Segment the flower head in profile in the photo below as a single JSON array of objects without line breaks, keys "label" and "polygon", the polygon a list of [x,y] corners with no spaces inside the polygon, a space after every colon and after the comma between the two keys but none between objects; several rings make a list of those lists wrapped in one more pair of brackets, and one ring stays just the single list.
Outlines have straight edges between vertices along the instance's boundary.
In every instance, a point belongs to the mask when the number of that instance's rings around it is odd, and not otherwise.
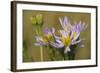
[{"label": "flower head in profile", "polygon": [[35,45],[38,46],[48,46],[50,41],[53,41],[54,39],[53,35],[51,34],[55,32],[55,29],[53,27],[51,30],[47,28],[45,28],[44,31],[44,35],[40,37],[38,36],[36,36],[36,41]]}]

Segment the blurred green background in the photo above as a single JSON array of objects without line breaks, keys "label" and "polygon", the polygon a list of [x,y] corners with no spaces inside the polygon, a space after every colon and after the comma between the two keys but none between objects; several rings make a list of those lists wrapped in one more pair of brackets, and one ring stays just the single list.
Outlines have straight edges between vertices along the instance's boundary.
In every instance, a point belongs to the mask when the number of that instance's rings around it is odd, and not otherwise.
[{"label": "blurred green background", "polygon": [[[42,25],[41,30],[42,32],[45,27],[50,27],[48,28],[54,27],[56,30],[61,29],[60,23],[58,19],[60,17],[62,17],[67,16],[71,23],[74,24],[74,22],[78,22],[77,23],[80,21],[85,22],[86,25],[88,25],[87,29],[81,33],[81,38],[84,38],[85,39],[84,43],[85,47],[83,48],[78,48],[76,49],[75,60],[86,59],[90,59],[91,57],[91,14],[87,13],[83,13],[69,12],[57,12],[47,11],[43,11],[27,10],[23,10],[23,62],[36,62],[41,61],[40,58],[40,48],[38,46],[34,46],[34,42],[35,42],[34,36],[36,36],[35,31],[37,28],[37,26],[33,26],[32,24],[31,17],[36,15],[38,14],[42,14],[43,16],[43,27]],[[45,61],[49,61],[48,50],[48,49],[44,47],[43,50],[43,60]],[[61,60],[60,58],[62,57],[59,55],[57,55],[58,59],[56,60]]]}]

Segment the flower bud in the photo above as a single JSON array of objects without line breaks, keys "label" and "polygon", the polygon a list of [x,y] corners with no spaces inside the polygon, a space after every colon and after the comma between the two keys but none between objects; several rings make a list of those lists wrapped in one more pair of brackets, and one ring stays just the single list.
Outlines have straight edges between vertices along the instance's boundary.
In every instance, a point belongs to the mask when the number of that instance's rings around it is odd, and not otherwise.
[{"label": "flower bud", "polygon": [[36,17],[33,16],[31,19],[32,20],[32,24],[35,25],[36,25],[37,21],[36,22]]},{"label": "flower bud", "polygon": [[36,17],[37,23],[38,25],[42,25],[43,23],[43,15],[41,14],[37,14]]}]

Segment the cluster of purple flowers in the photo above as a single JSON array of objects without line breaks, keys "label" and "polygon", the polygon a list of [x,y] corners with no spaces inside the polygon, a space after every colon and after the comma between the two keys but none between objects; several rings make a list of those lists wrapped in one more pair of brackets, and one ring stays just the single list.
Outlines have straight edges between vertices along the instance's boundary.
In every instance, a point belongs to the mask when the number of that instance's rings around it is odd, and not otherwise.
[{"label": "cluster of purple flowers", "polygon": [[36,43],[35,41],[34,45],[39,46],[51,46],[57,49],[65,48],[64,49],[64,53],[70,52],[71,51],[70,46],[75,45],[77,45],[81,43],[84,39],[81,39],[80,37],[80,33],[87,28],[87,24],[86,26],[84,22],[83,24],[81,21],[72,25],[66,16],[63,18],[60,17],[59,20],[60,23],[62,28],[59,30],[56,31],[60,33],[58,34],[54,33],[56,32],[55,28],[52,28],[50,29],[46,27],[44,30],[44,36],[37,36],[35,37],[36,39]]}]

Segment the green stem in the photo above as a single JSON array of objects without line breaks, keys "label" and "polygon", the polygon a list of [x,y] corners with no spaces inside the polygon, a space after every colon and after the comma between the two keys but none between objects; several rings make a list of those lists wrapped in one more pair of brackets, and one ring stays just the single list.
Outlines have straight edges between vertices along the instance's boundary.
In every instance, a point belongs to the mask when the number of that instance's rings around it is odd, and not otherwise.
[{"label": "green stem", "polygon": [[43,61],[43,46],[40,46],[40,51],[41,61]]},{"label": "green stem", "polygon": [[[43,46],[40,46],[40,53],[41,61],[43,61]],[[39,36],[41,34],[40,29],[40,27],[37,27],[39,28],[35,30],[37,36],[38,35]]]},{"label": "green stem", "polygon": [[65,55],[63,57],[64,60],[66,60]]},{"label": "green stem", "polygon": [[75,53],[71,52],[69,52],[68,55],[68,59],[70,60],[74,60],[75,58]]}]

